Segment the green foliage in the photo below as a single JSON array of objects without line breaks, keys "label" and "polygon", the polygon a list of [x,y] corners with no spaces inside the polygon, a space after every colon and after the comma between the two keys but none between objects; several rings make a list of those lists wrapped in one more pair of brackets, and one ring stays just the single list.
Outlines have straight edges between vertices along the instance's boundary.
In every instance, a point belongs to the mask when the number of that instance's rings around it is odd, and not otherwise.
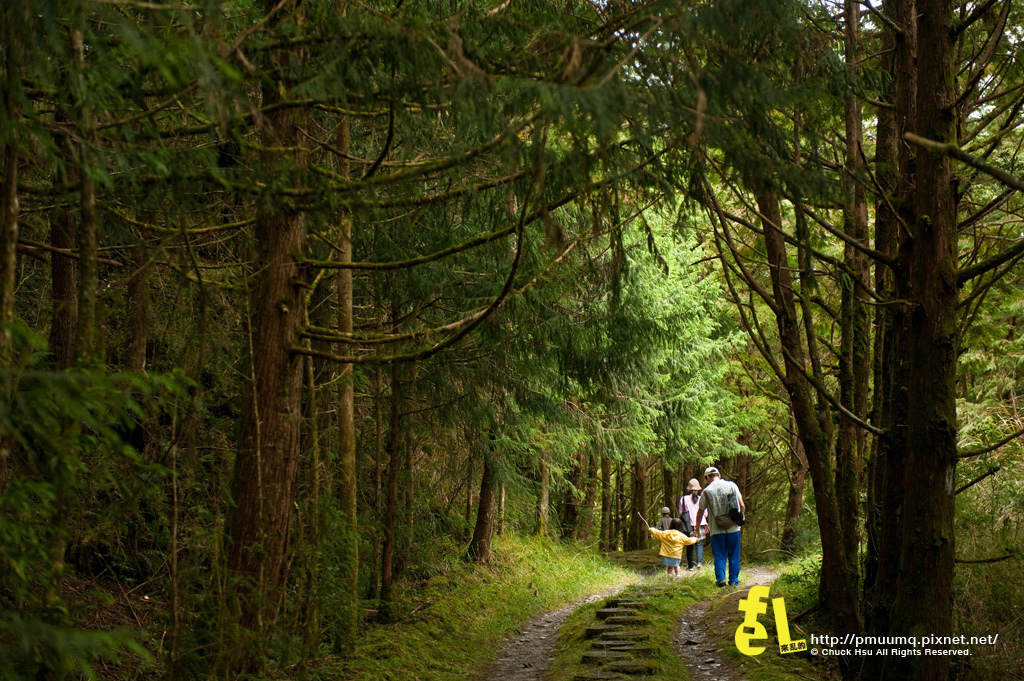
[{"label": "green foliage", "polygon": [[187,398],[188,383],[180,374],[146,376],[126,374],[106,375],[93,370],[43,371],[39,366],[45,348],[42,339],[20,327],[11,328],[18,364],[0,373],[0,445],[6,483],[0,491],[0,605],[5,614],[0,624],[0,669],[7,678],[33,677],[39,674],[80,672],[93,679],[95,660],[115,658],[125,652],[146,657],[133,634],[77,629],[62,596],[62,582],[67,576],[66,557],[101,554],[108,568],[118,572],[119,541],[148,499],[160,498],[139,485],[139,481],[158,486],[169,471],[158,463],[144,461],[126,439],[139,422],[167,408],[169,402]]},{"label": "green foliage", "polygon": [[450,555],[436,561],[433,568],[438,574],[425,582],[416,593],[405,596],[399,604],[400,620],[395,626],[370,627],[360,639],[352,659],[328,661],[327,665],[311,673],[324,679],[339,674],[358,681],[420,679],[426,681],[468,676],[486,666],[498,653],[503,640],[517,631],[529,618],[597,590],[620,586],[635,578],[635,574],[613,566],[591,550],[536,538],[530,539],[512,535],[497,538],[494,548],[494,559],[488,569],[472,566]]}]

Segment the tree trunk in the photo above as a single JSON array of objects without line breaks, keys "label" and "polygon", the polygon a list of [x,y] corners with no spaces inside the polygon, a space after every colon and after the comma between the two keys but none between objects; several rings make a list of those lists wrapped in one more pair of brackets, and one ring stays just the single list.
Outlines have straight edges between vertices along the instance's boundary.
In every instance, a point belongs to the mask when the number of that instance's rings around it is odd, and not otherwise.
[{"label": "tree trunk", "polygon": [[380,555],[381,547],[380,528],[382,521],[382,464],[384,452],[383,439],[383,381],[381,368],[377,365],[374,372],[374,452],[372,501],[373,517],[373,534],[367,595],[369,599],[379,598],[378,579],[380,575]]},{"label": "tree trunk", "polygon": [[[96,341],[95,336],[98,283],[98,235],[97,210],[94,179],[86,169],[97,162],[93,154],[87,150],[85,143],[80,149],[79,155],[82,167],[79,180],[81,218],[78,235],[79,273],[78,310],[74,354],[76,362],[89,364],[96,360]],[[79,79],[84,79],[85,63],[84,33],[80,28],[72,31],[72,43]],[[80,112],[78,123],[82,137],[88,141],[92,138],[91,118],[84,103],[79,102]],[[85,87],[80,82],[79,87]]]},{"label": "tree trunk", "polygon": [[838,633],[855,633],[861,630],[855,588],[856,575],[849,572],[845,556],[841,522],[838,513],[830,455],[830,439],[823,424],[812,393],[813,388],[803,373],[805,359],[796,310],[791,278],[783,236],[774,225],[782,226],[782,219],[778,197],[772,189],[758,192],[758,206],[764,218],[765,246],[777,310],[777,326],[785,357],[785,381],[799,436],[803,443],[814,488],[823,552],[823,569],[826,574],[833,621],[833,630]]},{"label": "tree trunk", "polygon": [[625,550],[638,550],[647,548],[649,535],[646,523],[639,517],[646,512],[648,493],[648,473],[645,457],[637,456],[633,463],[633,482],[630,503],[632,512],[628,521],[628,532]]},{"label": "tree trunk", "polygon": [[[865,568],[867,621],[869,634],[881,636],[897,631],[893,628],[894,605],[900,585],[900,558],[906,514],[905,478],[907,473],[908,383],[910,376],[908,341],[911,312],[908,305],[885,305],[885,325],[882,331],[882,358],[878,370],[883,382],[875,390],[880,396],[878,425],[887,429],[887,437],[877,439],[872,480],[878,543],[869,550]],[[914,147],[900,140],[901,134],[915,126],[917,103],[917,8],[914,0],[886,0],[882,7],[903,29],[899,34],[889,30],[883,32],[887,43],[892,45],[892,77],[891,97],[895,107],[890,130],[879,129],[879,182],[890,182],[896,216],[887,209],[877,216],[880,226],[875,239],[881,247],[887,242],[899,261],[908,257],[903,245],[908,236],[899,226],[917,223],[915,194],[917,161]],[[899,663],[880,658],[865,658],[861,673],[861,679],[878,679]],[[907,287],[905,272],[897,271],[888,276],[885,289],[895,301]],[[892,164],[893,154],[896,159],[897,175],[884,172]]]},{"label": "tree trunk", "polygon": [[[844,246],[844,262],[852,276],[842,278],[840,322],[841,331],[839,364],[840,402],[851,412],[862,418],[866,418],[866,403],[869,332],[865,301],[868,270],[864,254],[848,243]],[[857,575],[859,512],[858,497],[859,465],[863,450],[864,431],[845,415],[841,415],[836,454],[836,492],[839,515],[843,527],[844,553],[849,574]],[[862,124],[860,102],[852,91],[847,94],[845,106],[846,155],[844,169],[844,231],[863,245],[867,245],[867,208],[862,183],[864,174],[861,159]],[[855,0],[845,0],[844,8],[845,42],[846,67],[855,73],[858,68],[859,16],[860,7]]]},{"label": "tree trunk", "polygon": [[[388,444],[389,457],[382,564],[380,616],[385,623],[393,620],[392,604],[393,598],[393,575],[397,520],[398,484],[402,461],[401,448],[402,439],[401,424],[401,388],[398,363],[393,363],[391,367],[390,432]],[[398,315],[393,313],[393,319],[397,320]]]},{"label": "tree trunk", "polygon": [[806,457],[801,440],[795,436],[795,425],[791,416],[791,422],[794,434],[791,438],[790,446],[791,456],[790,470],[787,471],[789,481],[787,503],[783,530],[780,548],[783,552],[794,554],[797,546],[797,521],[801,514],[806,473]]},{"label": "tree trunk", "polygon": [[[954,487],[957,456],[956,371],[958,357],[956,259],[957,237],[955,194],[948,156],[922,151],[917,154],[915,197],[916,220],[912,224],[912,233],[903,235],[897,260],[896,299],[908,301],[901,311],[909,321],[894,328],[897,357],[905,352],[907,372],[906,391],[906,440],[893,443],[907,452],[903,487],[905,520],[902,524],[898,583],[889,631],[944,636],[952,634],[954,546]],[[943,143],[957,142],[953,107],[956,97],[952,59],[954,10],[949,0],[918,0],[915,10],[918,32],[915,133]],[[886,661],[880,678],[943,681],[949,676],[949,661],[942,656],[925,656],[921,659],[893,658]]]},{"label": "tree trunk", "polygon": [[16,283],[19,204],[17,191],[18,173],[18,154],[16,146],[12,143],[4,146],[0,157],[4,172],[4,182],[0,199],[0,368],[10,368],[13,357],[12,337],[8,325],[13,323]]},{"label": "tree trunk", "polygon": [[148,257],[146,249],[141,246],[137,246],[132,249],[132,262],[128,285],[129,313],[129,334],[126,351],[125,368],[129,371],[143,372],[146,365],[146,350],[151,327],[152,316],[149,283],[150,268],[147,264]]},{"label": "tree trunk", "polygon": [[[894,593],[886,584],[894,585],[894,580],[878,581],[885,534],[890,536],[888,543],[898,548],[895,520],[902,517],[901,481],[887,496],[885,489],[888,466],[891,456],[902,459],[903,453],[890,451],[889,438],[879,437],[872,440],[873,448],[868,463],[868,488],[865,516],[866,536],[863,589],[865,629],[871,635],[888,630],[888,618]],[[897,110],[885,108],[879,110],[876,137],[876,178],[882,194],[875,204],[875,250],[891,257],[895,254],[899,217],[894,211],[894,203],[902,184],[912,177],[907,156],[901,152],[898,136],[906,112],[905,105],[898,107],[901,121],[897,126]],[[884,431],[892,429],[892,394],[894,389],[893,342],[893,314],[891,305],[878,305],[875,312],[875,331],[873,372],[874,398],[872,423]],[[912,60],[913,42],[898,37],[890,29],[882,32],[883,53],[881,67],[890,77],[885,100],[897,102],[895,87],[897,62]],[[875,291],[882,301],[894,300],[893,274],[887,265],[878,262],[875,266]],[[882,660],[865,659],[861,678],[877,678]],[[881,11],[892,17],[896,16],[895,0],[886,0]],[[894,569],[898,563],[898,554],[887,548]]]},{"label": "tree trunk", "polygon": [[578,536],[579,541],[586,542],[589,538],[593,525],[596,504],[598,473],[598,457],[596,453],[591,453],[585,457],[588,468],[585,479],[585,493],[582,511],[582,521]]},{"label": "tree trunk", "polygon": [[549,533],[550,507],[550,466],[548,462],[548,457],[546,452],[542,452],[540,456],[540,473],[539,494],[537,514],[538,519],[536,534],[542,537],[547,537]]},{"label": "tree trunk", "polygon": [[[77,323],[78,303],[78,265],[76,259],[53,252],[50,257],[51,277],[51,301],[52,319],[49,337],[49,347],[54,356],[54,365],[58,370],[72,366]],[[51,223],[50,234],[50,245],[57,249],[70,250],[74,248],[77,225],[75,211],[69,206],[65,206]],[[65,138],[61,138],[60,148],[64,153],[69,167],[68,180],[71,184],[78,182],[78,173],[72,167],[72,143]]]},{"label": "tree trunk", "polygon": [[[297,260],[304,251],[305,214],[275,207],[259,210],[255,226],[256,256],[251,304],[254,318],[250,330],[250,382],[246,385],[242,434],[233,477],[233,508],[227,525],[231,541],[228,567],[237,581],[241,625],[268,635],[272,631],[278,603],[283,595],[289,558],[289,538],[300,452],[300,427],[302,411],[303,359],[291,351],[305,316],[305,290],[301,283],[301,269]],[[294,149],[288,165],[304,166],[306,157],[298,110],[282,108],[267,112],[267,147]],[[269,83],[263,88],[264,106],[286,98],[284,83]],[[89,327],[90,317],[84,295],[80,297],[79,330]],[[89,288],[84,245],[82,251],[82,290]],[[267,151],[269,164],[279,161],[278,152]],[[89,221],[83,210],[83,232]]]},{"label": "tree trunk", "polygon": [[[357,499],[357,474],[355,426],[354,364],[341,365],[338,385],[337,426],[339,442],[338,458],[339,507],[341,517],[336,557],[341,575],[341,592],[338,599],[337,628],[335,639],[335,651],[341,653],[351,653],[354,648],[359,620],[358,580],[359,576],[359,533]],[[351,269],[339,269],[335,276],[334,282],[337,310],[337,328],[342,333],[352,334],[353,328],[353,273]],[[336,139],[340,153],[337,162],[339,175],[346,180],[350,177],[350,160],[343,155],[350,152],[350,124],[347,117],[341,117],[336,128]],[[337,257],[342,261],[352,261],[352,214],[343,208],[339,220],[339,231],[337,241]],[[340,350],[343,356],[352,351],[348,344],[341,344]]]},{"label": "tree trunk", "polygon": [[602,496],[601,519],[601,550],[605,552],[613,550],[613,540],[614,536],[612,529],[613,489],[611,485],[611,460],[607,457],[601,457],[601,480]]},{"label": "tree trunk", "polygon": [[669,508],[672,517],[678,516],[677,499],[675,495],[675,482],[673,472],[663,464],[662,467],[663,505]]},{"label": "tree trunk", "polygon": [[468,550],[468,556],[473,559],[479,564],[484,564],[488,562],[490,555],[490,547],[494,529],[496,510],[496,500],[497,482],[495,453],[491,434],[487,434],[487,450],[484,454],[484,462],[477,517],[472,540]]},{"label": "tree trunk", "polygon": [[561,537],[566,538],[574,538],[578,536],[579,510],[582,499],[581,492],[586,466],[584,459],[585,453],[581,452],[572,458],[569,478],[561,515]]}]

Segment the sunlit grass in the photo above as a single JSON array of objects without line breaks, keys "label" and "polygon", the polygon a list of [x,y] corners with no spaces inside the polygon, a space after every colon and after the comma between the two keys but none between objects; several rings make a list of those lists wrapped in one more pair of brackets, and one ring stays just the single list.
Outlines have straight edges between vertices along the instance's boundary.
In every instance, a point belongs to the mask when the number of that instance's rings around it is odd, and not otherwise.
[{"label": "sunlit grass", "polygon": [[348,660],[332,659],[310,675],[317,678],[368,681],[436,681],[479,677],[500,651],[503,640],[515,634],[529,618],[592,593],[636,581],[637,574],[613,565],[590,548],[527,537],[507,536],[496,538],[491,564],[485,568],[456,561],[449,562],[444,572],[416,588],[415,600],[405,600],[397,610],[406,614],[397,624],[373,626],[359,638],[355,654]]}]

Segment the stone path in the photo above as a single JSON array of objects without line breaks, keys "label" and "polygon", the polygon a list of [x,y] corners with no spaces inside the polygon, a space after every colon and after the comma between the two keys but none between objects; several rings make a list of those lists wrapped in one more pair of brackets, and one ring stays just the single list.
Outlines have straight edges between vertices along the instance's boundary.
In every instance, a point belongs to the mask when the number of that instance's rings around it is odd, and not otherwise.
[{"label": "stone path", "polygon": [[738,600],[745,597],[750,587],[760,584],[770,584],[777,574],[769,568],[742,569],[740,576],[742,581],[741,588],[723,588],[724,593],[718,597],[696,603],[684,613],[675,644],[677,652],[688,668],[692,681],[743,681],[748,678],[746,670],[738,669],[725,656],[722,644],[732,640],[731,636],[742,619],[742,615],[737,608]]}]

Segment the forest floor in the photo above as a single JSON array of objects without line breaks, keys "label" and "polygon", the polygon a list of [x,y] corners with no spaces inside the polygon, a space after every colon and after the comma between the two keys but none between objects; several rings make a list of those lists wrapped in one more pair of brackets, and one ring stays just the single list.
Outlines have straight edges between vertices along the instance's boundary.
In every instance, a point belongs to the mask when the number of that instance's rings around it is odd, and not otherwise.
[{"label": "forest floor", "polygon": [[[742,618],[737,602],[756,584],[771,584],[778,574],[771,567],[744,568],[741,573],[741,587],[721,589],[689,606],[682,615],[671,620],[672,631],[665,635],[692,681],[742,681],[755,678],[809,678],[805,673],[791,676],[777,664],[769,665],[769,670],[757,659],[726,653],[733,643],[733,635]],[[523,626],[519,634],[507,640],[498,658],[483,678],[487,681],[546,681],[552,678],[551,665],[562,651],[565,636],[559,636],[559,630],[575,610],[592,610],[602,606],[596,604],[623,590],[619,588],[590,595],[571,604],[536,617]],[[678,590],[683,593],[694,593],[685,581],[698,578],[712,569],[709,553],[703,571],[682,571],[678,579],[666,577],[657,556],[651,551],[615,554],[608,556],[615,562],[643,573],[641,591]],[[628,678],[617,674],[596,671],[594,667],[580,666],[571,678]],[[564,676],[567,670],[561,669],[554,677]]]}]

